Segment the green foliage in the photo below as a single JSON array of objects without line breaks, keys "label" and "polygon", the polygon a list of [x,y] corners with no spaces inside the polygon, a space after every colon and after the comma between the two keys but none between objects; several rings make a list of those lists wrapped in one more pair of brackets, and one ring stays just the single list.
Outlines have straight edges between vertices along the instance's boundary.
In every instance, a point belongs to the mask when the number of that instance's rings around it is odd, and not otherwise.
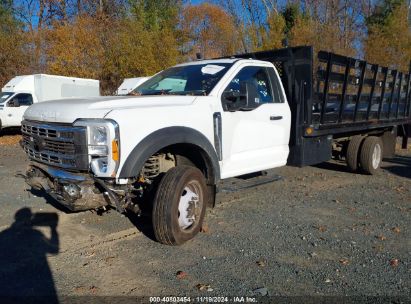
[{"label": "green foliage", "polygon": [[[176,41],[172,33],[168,29],[154,30],[145,30],[142,22],[130,17],[122,20],[98,19],[86,16],[76,18],[72,23],[55,24],[53,28],[46,33],[46,42],[47,46],[45,56],[48,62],[47,72],[54,74],[101,79],[102,91],[107,94],[112,94],[124,78],[151,75],[166,67],[176,64],[178,55]],[[108,27],[111,31],[105,31]]]},{"label": "green foliage", "polygon": [[22,31],[21,24],[13,17],[12,2],[8,0],[1,0],[0,3],[0,84],[3,84],[16,75],[16,71],[23,71],[27,62],[27,55],[24,49],[26,42],[26,36]]},{"label": "green foliage", "polygon": [[368,35],[364,41],[365,56],[368,61],[404,71],[408,70],[410,59],[411,61],[411,34],[407,18],[408,12],[407,6],[403,3],[402,5],[398,6],[390,13],[386,16],[383,23],[377,23],[368,25]]},{"label": "green foliage", "polygon": [[270,15],[267,19],[268,27],[267,31],[263,29],[262,41],[262,46],[258,49],[264,50],[280,48],[283,46],[284,35],[286,27],[286,21],[282,15],[277,13]]},{"label": "green foliage", "polygon": [[300,9],[300,6],[296,3],[288,3],[281,13],[285,21],[285,32],[287,35],[291,31],[295,24],[297,19],[302,17],[302,13]]},{"label": "green foliage", "polygon": [[13,14],[13,4],[11,0],[0,0],[0,29],[1,31],[10,33],[10,34],[14,31],[18,30],[19,26],[19,24],[15,18]]},{"label": "green foliage", "polygon": [[182,8],[182,0],[158,0],[154,1],[148,0],[129,0],[131,8],[131,13],[135,16],[137,20],[142,21],[145,29],[154,30],[162,29],[168,27],[175,28],[178,23],[178,15]]},{"label": "green foliage", "polygon": [[10,0],[0,0],[0,17],[3,17],[7,15],[11,16],[12,14],[12,10],[13,2]]},{"label": "green foliage", "polygon": [[148,31],[144,29],[142,22],[134,19],[126,19],[118,23],[116,30],[116,34],[108,36],[108,42],[105,48],[104,57],[101,61],[103,64],[100,79],[102,80],[103,88],[107,93],[113,93],[112,90],[118,87],[123,79],[138,76],[150,76],[169,66],[176,64],[178,55],[176,41],[174,38],[173,33],[166,29]]},{"label": "green foliage", "polygon": [[366,17],[366,23],[368,27],[378,26],[382,26],[386,25],[395,10],[402,5],[403,5],[407,4],[405,0],[382,0],[378,2],[373,12],[367,19]]}]

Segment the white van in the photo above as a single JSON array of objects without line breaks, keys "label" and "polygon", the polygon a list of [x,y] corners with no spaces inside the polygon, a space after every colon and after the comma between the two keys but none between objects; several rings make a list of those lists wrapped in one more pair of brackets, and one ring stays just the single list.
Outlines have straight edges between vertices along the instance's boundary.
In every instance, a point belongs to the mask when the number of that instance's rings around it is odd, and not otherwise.
[{"label": "white van", "polygon": [[117,90],[117,94],[115,95],[127,95],[133,91],[138,86],[143,83],[151,77],[137,77],[135,78],[125,78],[121,85],[120,86]]},{"label": "white van", "polygon": [[0,96],[0,129],[10,127],[17,127],[21,125],[23,115],[27,108],[34,103],[50,100],[66,99],[76,97],[95,97],[100,96],[99,84],[98,80],[40,74],[30,75],[17,76],[10,80],[2,89]]}]

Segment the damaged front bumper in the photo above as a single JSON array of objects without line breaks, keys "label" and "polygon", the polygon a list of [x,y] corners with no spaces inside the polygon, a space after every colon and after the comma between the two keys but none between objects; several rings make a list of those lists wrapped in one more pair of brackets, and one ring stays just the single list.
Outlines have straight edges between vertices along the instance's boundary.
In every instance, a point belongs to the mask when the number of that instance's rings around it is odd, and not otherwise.
[{"label": "damaged front bumper", "polygon": [[112,205],[112,199],[110,195],[109,190],[104,188],[104,182],[96,180],[87,174],[78,173],[74,173],[38,164],[31,164],[28,168],[25,177],[26,183],[36,190],[44,190],[52,197],[68,209],[72,211],[81,211],[100,208],[105,206]]}]

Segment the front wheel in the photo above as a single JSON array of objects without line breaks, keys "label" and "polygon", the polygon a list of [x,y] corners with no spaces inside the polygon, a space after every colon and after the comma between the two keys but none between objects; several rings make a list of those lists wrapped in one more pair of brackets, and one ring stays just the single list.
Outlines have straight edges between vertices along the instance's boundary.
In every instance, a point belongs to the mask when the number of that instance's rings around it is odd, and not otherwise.
[{"label": "front wheel", "polygon": [[154,201],[152,218],[153,218],[154,233],[157,240],[163,244],[172,245],[179,245],[191,239],[200,231],[205,214],[206,204],[209,200],[208,188],[204,176],[200,170],[194,167],[186,166],[178,166],[170,169],[163,177],[158,187]]}]

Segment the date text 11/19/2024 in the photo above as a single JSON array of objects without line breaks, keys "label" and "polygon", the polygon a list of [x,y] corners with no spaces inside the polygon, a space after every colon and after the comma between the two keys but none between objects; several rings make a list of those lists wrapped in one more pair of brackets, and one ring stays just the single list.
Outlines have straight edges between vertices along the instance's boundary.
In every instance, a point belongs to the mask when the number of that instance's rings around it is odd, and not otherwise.
[{"label": "date text 11/19/2024", "polygon": [[176,296],[167,296],[163,297],[150,297],[149,300],[150,303],[257,303],[257,299],[255,297],[243,296],[232,296],[234,297],[218,296],[213,297],[211,296],[204,296],[188,297],[184,296],[180,297]]}]

